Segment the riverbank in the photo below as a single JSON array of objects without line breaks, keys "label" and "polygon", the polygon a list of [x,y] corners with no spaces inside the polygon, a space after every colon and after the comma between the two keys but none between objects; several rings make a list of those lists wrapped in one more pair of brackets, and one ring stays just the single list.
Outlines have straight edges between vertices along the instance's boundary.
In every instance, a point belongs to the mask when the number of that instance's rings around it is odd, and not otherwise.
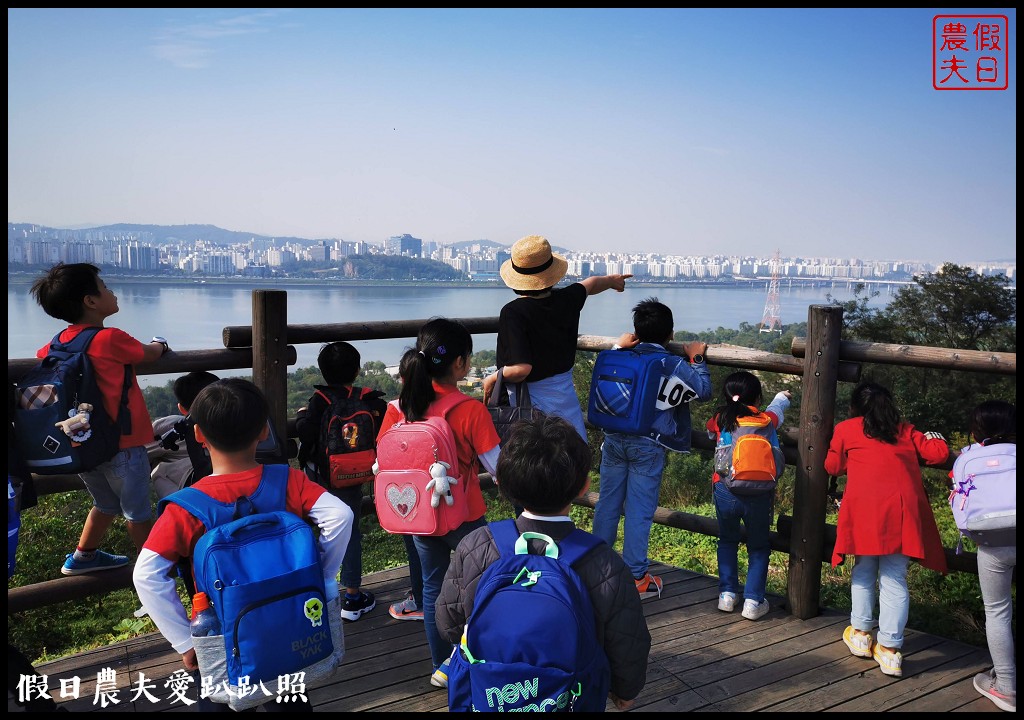
[{"label": "riverbank", "polygon": [[[273,278],[233,277],[224,276],[190,277],[118,274],[107,269],[103,271],[103,277],[124,284],[172,286],[223,286],[252,289],[272,289],[294,287],[390,287],[486,288],[503,288],[505,284],[496,279],[445,281],[415,280],[374,280],[336,277],[324,278],[279,277]],[[629,284],[655,288],[749,288],[764,289],[771,280],[765,277],[710,280],[671,280],[633,277]],[[860,284],[873,288],[911,286],[912,281],[855,280],[815,278],[780,278],[779,288],[842,288],[851,289]],[[29,286],[40,276],[38,272],[9,271],[8,285]]]}]

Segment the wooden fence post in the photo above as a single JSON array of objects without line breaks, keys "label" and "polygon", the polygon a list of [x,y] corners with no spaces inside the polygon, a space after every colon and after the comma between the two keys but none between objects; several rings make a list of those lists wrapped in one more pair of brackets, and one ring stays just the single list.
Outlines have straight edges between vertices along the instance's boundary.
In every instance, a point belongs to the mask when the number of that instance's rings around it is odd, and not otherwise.
[{"label": "wooden fence post", "polygon": [[279,438],[287,438],[287,384],[288,362],[287,325],[287,292],[278,290],[254,290],[252,295],[253,333],[253,381],[265,394],[269,408],[269,416]]},{"label": "wooden fence post", "polygon": [[828,477],[823,466],[834,423],[843,312],[842,307],[827,305],[811,305],[808,312],[807,345],[800,403],[799,454],[794,492],[793,523],[789,560],[787,593],[791,614],[801,620],[816,616],[820,611],[820,592]]}]

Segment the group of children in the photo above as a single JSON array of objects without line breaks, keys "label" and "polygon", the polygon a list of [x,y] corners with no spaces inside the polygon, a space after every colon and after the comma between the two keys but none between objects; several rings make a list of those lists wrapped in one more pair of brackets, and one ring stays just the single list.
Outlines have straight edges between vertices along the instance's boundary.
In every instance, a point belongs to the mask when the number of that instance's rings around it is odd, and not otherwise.
[{"label": "group of children", "polygon": [[[591,455],[572,376],[580,313],[588,296],[611,288],[622,293],[627,275],[596,276],[557,290],[567,266],[543,237],[529,236],[516,243],[500,274],[518,296],[500,312],[497,359],[507,381],[528,383],[532,400],[547,416],[519,427],[502,447],[484,402],[461,402],[446,416],[455,436],[460,476],[469,510],[464,524],[442,536],[405,536],[412,585],[408,598],[390,607],[392,618],[423,620],[432,660],[431,684],[447,686],[449,657],[473,608],[473,592],[483,570],[497,557],[477,473],[480,466],[494,477],[502,495],[521,511],[515,522],[520,533],[539,532],[558,540],[574,528],[568,508],[588,487]],[[943,549],[921,480],[919,463],[942,464],[950,452],[943,438],[903,422],[888,390],[867,381],[854,389],[849,420],[837,424],[824,465],[827,473],[848,476],[832,563],[854,554],[851,624],[842,637],[854,655],[874,658],[885,674],[899,676],[909,601],[905,576],[911,559],[944,573]],[[693,341],[664,370],[691,388],[686,401],[656,410],[657,438],[605,432],[600,463],[600,497],[594,512],[594,534],[605,541],[578,571],[590,591],[600,638],[611,665],[610,697],[618,708],[628,710],[644,685],[650,641],[640,599],[662,593],[662,579],[649,573],[648,542],[667,452],[690,449],[691,421],[688,400],[709,401],[713,393],[702,342]],[[113,460],[82,476],[94,501],[76,550],[67,557],[62,573],[75,574],[126,565],[129,558],[102,552],[99,541],[116,516],[123,515],[139,552],[133,577],[143,605],[190,671],[198,668],[185,613],[175,589],[176,567],[188,559],[204,526],[186,511],[171,504],[153,525],[147,444],[153,440],[153,428],[136,382],[129,396],[133,427]],[[332,488],[324,482],[319,433],[325,403],[315,394],[297,418],[301,469],[290,472],[287,509],[319,525],[328,592],[339,593],[336,577],[340,567],[344,618],[352,622],[375,607],[375,597],[361,587],[361,488]],[[260,478],[255,448],[268,432],[266,402],[252,382],[209,376],[192,403],[178,406],[194,423],[194,439],[210,466],[194,486],[224,502],[252,492]],[[738,546],[745,526],[748,562],[741,615],[755,621],[770,611],[766,590],[774,493],[734,494],[715,471],[713,493],[718,524],[719,611],[734,612],[740,592]],[[472,335],[459,321],[438,317],[426,323],[401,361],[402,392],[394,404],[376,398],[373,427],[378,438],[397,422],[422,420],[436,401],[454,392],[471,367]],[[1016,562],[1015,548],[978,554],[994,670],[975,679],[977,689],[1005,709],[1015,706],[1015,664],[1010,626],[1009,579]],[[117,313],[117,300],[92,265],[57,265],[31,290],[47,313],[69,322],[68,337]],[[783,390],[761,411],[762,387],[756,376],[744,371],[728,375],[706,430],[718,441],[744,418],[764,416],[775,430],[781,426],[792,395]],[[163,338],[144,344],[111,327],[89,347],[111,416],[115,418],[125,366],[155,360],[169,349]],[[672,310],[652,297],[633,307],[634,330],[621,336],[616,347],[665,346],[674,336]],[[341,341],[325,346],[317,360],[327,386],[350,395],[359,372],[359,353]],[[1015,410],[976,410],[973,434],[978,443],[1015,442]],[[624,516],[622,556],[611,550]],[[497,377],[485,380],[485,400]],[[876,593],[880,606],[874,639]]]}]

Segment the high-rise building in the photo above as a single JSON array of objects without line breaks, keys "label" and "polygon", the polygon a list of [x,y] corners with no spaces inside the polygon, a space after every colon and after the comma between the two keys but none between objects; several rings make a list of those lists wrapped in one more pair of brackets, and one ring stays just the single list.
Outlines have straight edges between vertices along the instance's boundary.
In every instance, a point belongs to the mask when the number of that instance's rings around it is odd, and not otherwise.
[{"label": "high-rise building", "polygon": [[404,234],[399,236],[392,236],[386,241],[385,246],[387,254],[394,255],[405,255],[413,257],[421,257],[423,241],[408,234]]}]

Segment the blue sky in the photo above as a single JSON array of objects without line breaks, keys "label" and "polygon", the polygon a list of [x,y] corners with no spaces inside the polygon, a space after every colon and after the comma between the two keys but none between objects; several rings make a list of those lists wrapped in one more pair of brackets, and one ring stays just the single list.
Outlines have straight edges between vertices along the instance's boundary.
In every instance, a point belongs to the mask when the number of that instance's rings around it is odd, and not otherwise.
[{"label": "blue sky", "polygon": [[[203,224],[266,235],[378,242],[403,232],[440,244],[484,238],[505,244],[532,233],[571,250],[630,250],[684,254],[740,253],[968,262],[1016,258],[1016,26],[1014,9],[692,10],[688,9],[486,10],[384,9],[8,9],[8,220],[76,228],[110,223]],[[932,18],[955,13],[1009,16],[1009,90],[939,91],[932,87]]]}]

